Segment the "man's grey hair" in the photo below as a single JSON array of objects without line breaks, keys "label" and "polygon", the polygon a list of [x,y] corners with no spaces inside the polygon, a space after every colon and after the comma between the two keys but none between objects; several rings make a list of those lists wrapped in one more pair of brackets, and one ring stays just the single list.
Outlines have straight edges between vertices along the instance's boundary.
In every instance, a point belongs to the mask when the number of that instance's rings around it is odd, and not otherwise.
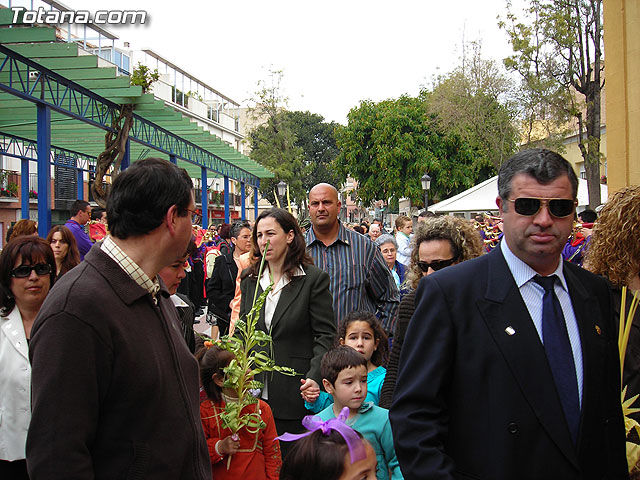
[{"label": "man's grey hair", "polygon": [[507,160],[500,168],[498,180],[498,192],[500,197],[504,201],[508,200],[511,192],[511,184],[514,177],[519,174],[523,174],[531,176],[538,182],[542,184],[547,184],[566,174],[571,184],[573,199],[577,198],[578,180],[571,164],[563,157],[558,153],[545,149],[537,148],[520,151]]},{"label": "man's grey hair", "polygon": [[398,246],[396,239],[391,235],[387,233],[383,234],[375,240],[375,242],[378,247],[382,247],[384,244],[388,243],[392,243],[397,250]]}]

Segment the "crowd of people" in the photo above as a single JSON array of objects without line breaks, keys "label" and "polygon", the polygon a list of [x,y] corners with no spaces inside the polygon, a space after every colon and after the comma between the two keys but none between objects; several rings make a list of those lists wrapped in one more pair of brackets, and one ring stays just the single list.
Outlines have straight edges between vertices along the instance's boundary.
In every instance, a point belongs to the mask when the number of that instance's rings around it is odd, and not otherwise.
[{"label": "crowd of people", "polygon": [[[352,225],[338,220],[341,206],[336,188],[318,183],[309,192],[309,225],[300,225],[290,212],[277,208],[263,211],[254,221],[199,228],[191,181],[185,171],[159,158],[137,161],[115,179],[105,210],[78,199],[71,207],[69,222],[53,227],[45,240],[38,237],[35,221],[17,221],[0,256],[0,390],[0,477],[43,479],[91,478],[218,479],[426,479],[430,478],[551,479],[628,478],[620,379],[629,399],[640,392],[640,313],[633,321],[622,372],[617,348],[619,312],[633,303],[621,290],[640,291],[640,186],[615,192],[598,215],[588,210],[576,217],[577,179],[569,163],[555,152],[537,148],[515,154],[500,168],[497,197],[499,216],[483,215],[470,221],[454,216],[397,217],[392,233],[378,220]],[[232,432],[220,417],[239,401],[224,372],[235,358],[218,340],[233,337],[236,323],[253,309],[254,293],[268,290],[256,326],[273,340],[263,353],[298,373],[297,377],[268,372],[256,374],[258,402],[243,408],[260,419],[261,427]],[[205,342],[193,329],[204,310],[213,342]]]}]

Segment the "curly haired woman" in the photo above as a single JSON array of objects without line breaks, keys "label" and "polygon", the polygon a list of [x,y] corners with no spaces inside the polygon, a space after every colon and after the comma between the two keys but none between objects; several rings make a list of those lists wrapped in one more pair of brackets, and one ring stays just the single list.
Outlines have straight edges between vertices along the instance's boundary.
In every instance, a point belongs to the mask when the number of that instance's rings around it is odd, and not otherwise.
[{"label": "curly haired woman", "polygon": [[479,256],[484,252],[482,239],[470,222],[460,218],[451,216],[432,217],[419,225],[414,235],[410,263],[406,273],[405,284],[412,290],[402,298],[398,312],[398,316],[391,353],[387,367],[387,372],[380,398],[380,406],[386,408],[390,407],[396,379],[400,353],[407,328],[415,309],[415,291],[421,278],[441,269]]},{"label": "curly haired woman", "polygon": [[[610,280],[613,286],[615,318],[619,319],[622,287],[627,286],[630,291],[627,295],[627,304],[624,311],[628,311],[632,292],[640,292],[640,186],[630,186],[617,191],[601,211],[600,216],[594,227],[589,248],[584,263],[585,268]],[[623,384],[628,386],[626,399],[640,392],[640,313],[638,309],[633,321],[625,358]],[[640,421],[640,415],[635,414],[634,418]]]}]

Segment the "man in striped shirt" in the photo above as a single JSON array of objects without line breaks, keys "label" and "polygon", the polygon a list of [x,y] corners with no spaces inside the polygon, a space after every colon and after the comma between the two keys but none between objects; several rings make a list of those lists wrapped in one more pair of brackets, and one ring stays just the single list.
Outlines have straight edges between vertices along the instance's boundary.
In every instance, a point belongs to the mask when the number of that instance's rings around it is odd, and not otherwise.
[{"label": "man in striped shirt", "polygon": [[353,231],[346,229],[338,219],[341,203],[338,199],[338,191],[331,185],[322,182],[311,189],[309,195],[309,208],[312,227],[306,234],[307,248],[317,266],[329,274],[331,281],[330,288],[333,298],[333,307],[338,324],[351,311],[369,311],[377,315],[386,331],[392,333],[399,301],[399,293],[390,271],[377,247],[368,238]]}]

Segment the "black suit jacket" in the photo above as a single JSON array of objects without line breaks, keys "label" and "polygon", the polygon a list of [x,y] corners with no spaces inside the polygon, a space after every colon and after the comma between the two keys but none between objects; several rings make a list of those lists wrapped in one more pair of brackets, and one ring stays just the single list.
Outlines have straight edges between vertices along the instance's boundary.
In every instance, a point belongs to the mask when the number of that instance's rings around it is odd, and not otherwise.
[{"label": "black suit jacket", "polygon": [[491,254],[443,270],[421,280],[416,296],[416,311],[410,323],[401,354],[398,378],[390,415],[396,450],[405,479],[441,479],[466,478],[494,480],[532,479],[598,479],[628,478],[625,451],[625,437],[620,401],[620,383],[615,326],[612,318],[610,290],[602,279],[565,261],[564,272],[580,332],[584,375],[581,422],[577,448],[573,445],[543,347],[528,311],[500,249],[496,248]]},{"label": "black suit jacket", "polygon": [[[290,367],[303,375],[294,377],[268,372],[268,402],[272,409],[275,418],[285,420],[301,419],[309,413],[305,408],[300,393],[300,378],[311,378],[321,385],[320,364],[322,356],[334,343],[336,331],[332,299],[329,289],[329,277],[327,273],[312,265],[304,267],[305,275],[293,277],[288,285],[283,288],[271,324],[273,355],[276,365]],[[251,308],[257,279],[253,277],[245,277],[241,283],[241,296],[240,318],[244,318]],[[257,325],[259,329],[268,332],[265,324],[263,307]],[[259,294],[263,292],[260,287]]]}]

